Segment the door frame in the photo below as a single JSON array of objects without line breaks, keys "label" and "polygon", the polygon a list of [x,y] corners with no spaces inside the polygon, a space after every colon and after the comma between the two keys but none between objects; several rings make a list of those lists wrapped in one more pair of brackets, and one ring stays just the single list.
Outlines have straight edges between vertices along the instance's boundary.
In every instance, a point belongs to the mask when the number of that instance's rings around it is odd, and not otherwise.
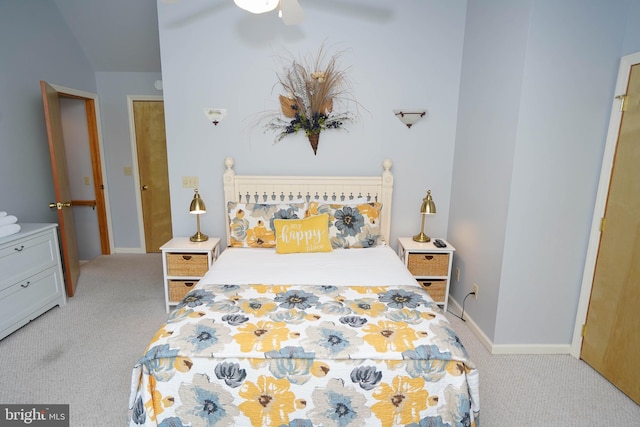
[{"label": "door frame", "polygon": [[127,95],[127,102],[129,121],[132,161],[132,168],[133,180],[135,188],[135,195],[137,219],[139,234],[139,249],[140,253],[146,253],[146,240],[145,236],[142,203],[142,198],[140,192],[141,183],[140,182],[137,149],[137,142],[135,128],[134,112],[133,105],[134,101],[164,101],[163,96],[157,95]]},{"label": "door frame", "polygon": [[[98,95],[93,93],[49,83],[54,89],[58,92],[59,96],[78,99],[85,101],[85,106],[87,101],[91,101],[92,111],[87,110],[87,123],[89,144],[93,139],[98,152],[98,158],[92,160],[98,160],[100,164],[100,172],[103,187],[102,195],[104,199],[104,216],[106,224],[107,242],[101,242],[101,246],[104,254],[106,248],[107,254],[113,253],[113,247],[114,247],[112,222],[110,212],[110,200],[108,184],[106,173],[106,166],[103,141],[100,109],[99,104]],[[99,219],[99,227],[101,227],[101,222]],[[96,189],[96,199],[98,196]],[[89,118],[89,114],[91,114],[91,119]],[[93,149],[91,151],[93,158]],[[90,120],[93,119],[93,124]],[[101,213],[98,214],[100,218]]]},{"label": "door frame", "polygon": [[582,333],[583,326],[586,322],[596,263],[600,245],[601,223],[605,212],[614,160],[619,134],[620,125],[622,118],[622,99],[617,97],[626,93],[632,65],[640,63],[640,52],[623,56],[620,63],[611,111],[600,176],[586,257],[579,300],[574,328],[573,338],[569,354],[579,359],[583,340]]}]

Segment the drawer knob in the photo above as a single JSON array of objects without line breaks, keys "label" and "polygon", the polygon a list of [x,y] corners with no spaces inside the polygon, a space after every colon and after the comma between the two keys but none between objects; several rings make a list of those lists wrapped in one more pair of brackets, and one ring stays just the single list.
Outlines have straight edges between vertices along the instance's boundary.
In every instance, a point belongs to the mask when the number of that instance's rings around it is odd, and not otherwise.
[{"label": "drawer knob", "polygon": [[428,287],[432,285],[432,283],[430,282],[422,282],[422,284],[424,287]]},{"label": "drawer knob", "polygon": [[13,249],[16,250],[14,251],[20,252],[24,249],[24,245],[21,245],[18,249],[17,247]]},{"label": "drawer knob", "polygon": [[29,287],[30,283],[28,280],[26,283],[19,285],[23,288],[25,288]]},{"label": "drawer knob", "polygon": [[428,260],[432,260],[434,258],[433,255],[425,255],[425,259]]},{"label": "drawer knob", "polygon": [[195,283],[193,282],[186,282],[183,284],[187,287],[191,287],[194,286]]},{"label": "drawer knob", "polygon": [[193,257],[189,255],[184,255],[181,257],[185,260],[189,260]]}]

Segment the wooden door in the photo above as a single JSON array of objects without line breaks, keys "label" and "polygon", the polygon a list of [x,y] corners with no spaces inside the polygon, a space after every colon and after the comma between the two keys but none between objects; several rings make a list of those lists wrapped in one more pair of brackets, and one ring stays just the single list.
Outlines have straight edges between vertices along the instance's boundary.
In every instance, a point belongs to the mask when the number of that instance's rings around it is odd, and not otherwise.
[{"label": "wooden door", "polygon": [[109,230],[106,212],[107,211],[104,190],[103,176],[99,143],[96,104],[94,99],[84,98],[85,103],[91,160],[95,199],[95,205],[98,221],[101,249],[102,255],[107,255],[111,253],[109,239]]},{"label": "wooden door", "polygon": [[581,353],[580,357],[640,405],[640,317],[637,312],[640,302],[640,166],[640,80],[640,64],[635,64],[631,68],[611,177],[590,299]]},{"label": "wooden door", "polygon": [[64,265],[64,271],[67,293],[70,298],[74,295],[79,275],[79,263],[77,246],[71,202],[71,198],[62,128],[58,92],[50,85],[44,81],[40,82],[51,161],[54,187],[56,200],[52,204],[57,209],[60,232],[60,240]]},{"label": "wooden door", "polygon": [[172,226],[170,204],[167,157],[163,101],[133,101],[133,108],[141,198],[146,252],[160,252],[160,246],[172,239]]}]

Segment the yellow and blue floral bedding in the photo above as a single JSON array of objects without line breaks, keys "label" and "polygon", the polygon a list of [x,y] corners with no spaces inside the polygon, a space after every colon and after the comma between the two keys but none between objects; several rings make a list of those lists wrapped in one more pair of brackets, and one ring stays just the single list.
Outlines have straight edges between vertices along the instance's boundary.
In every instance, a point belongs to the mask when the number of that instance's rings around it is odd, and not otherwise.
[{"label": "yellow and blue floral bedding", "polygon": [[461,343],[441,311],[421,288],[410,286],[378,286],[254,285],[204,285],[188,294],[155,335],[133,372],[130,402],[132,426],[342,426],[478,426],[478,374]]}]

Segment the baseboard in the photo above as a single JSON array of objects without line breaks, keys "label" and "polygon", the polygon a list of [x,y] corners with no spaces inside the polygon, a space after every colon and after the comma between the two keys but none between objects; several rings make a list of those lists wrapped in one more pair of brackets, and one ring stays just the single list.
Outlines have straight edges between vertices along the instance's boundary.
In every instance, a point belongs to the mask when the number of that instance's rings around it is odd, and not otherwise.
[{"label": "baseboard", "polygon": [[147,251],[141,248],[116,248],[113,253],[117,253],[136,254],[143,254]]},{"label": "baseboard", "polygon": [[492,354],[565,354],[570,355],[570,345],[552,345],[550,344],[546,345],[534,344],[530,345],[526,344],[508,344],[504,345],[493,345]]},{"label": "baseboard", "polygon": [[[491,341],[482,330],[474,321],[472,317],[465,311],[464,318],[467,325],[489,352],[493,353],[493,344]],[[455,307],[458,313],[462,313],[462,306],[455,300],[450,295],[448,305]]]},{"label": "baseboard", "polygon": [[[549,344],[545,345],[537,344],[494,344],[474,321],[472,317],[466,311],[464,317],[467,325],[485,347],[492,354],[571,354],[571,344]],[[450,296],[449,299],[449,305],[455,307],[458,312],[462,312],[462,307],[457,301]]]}]

